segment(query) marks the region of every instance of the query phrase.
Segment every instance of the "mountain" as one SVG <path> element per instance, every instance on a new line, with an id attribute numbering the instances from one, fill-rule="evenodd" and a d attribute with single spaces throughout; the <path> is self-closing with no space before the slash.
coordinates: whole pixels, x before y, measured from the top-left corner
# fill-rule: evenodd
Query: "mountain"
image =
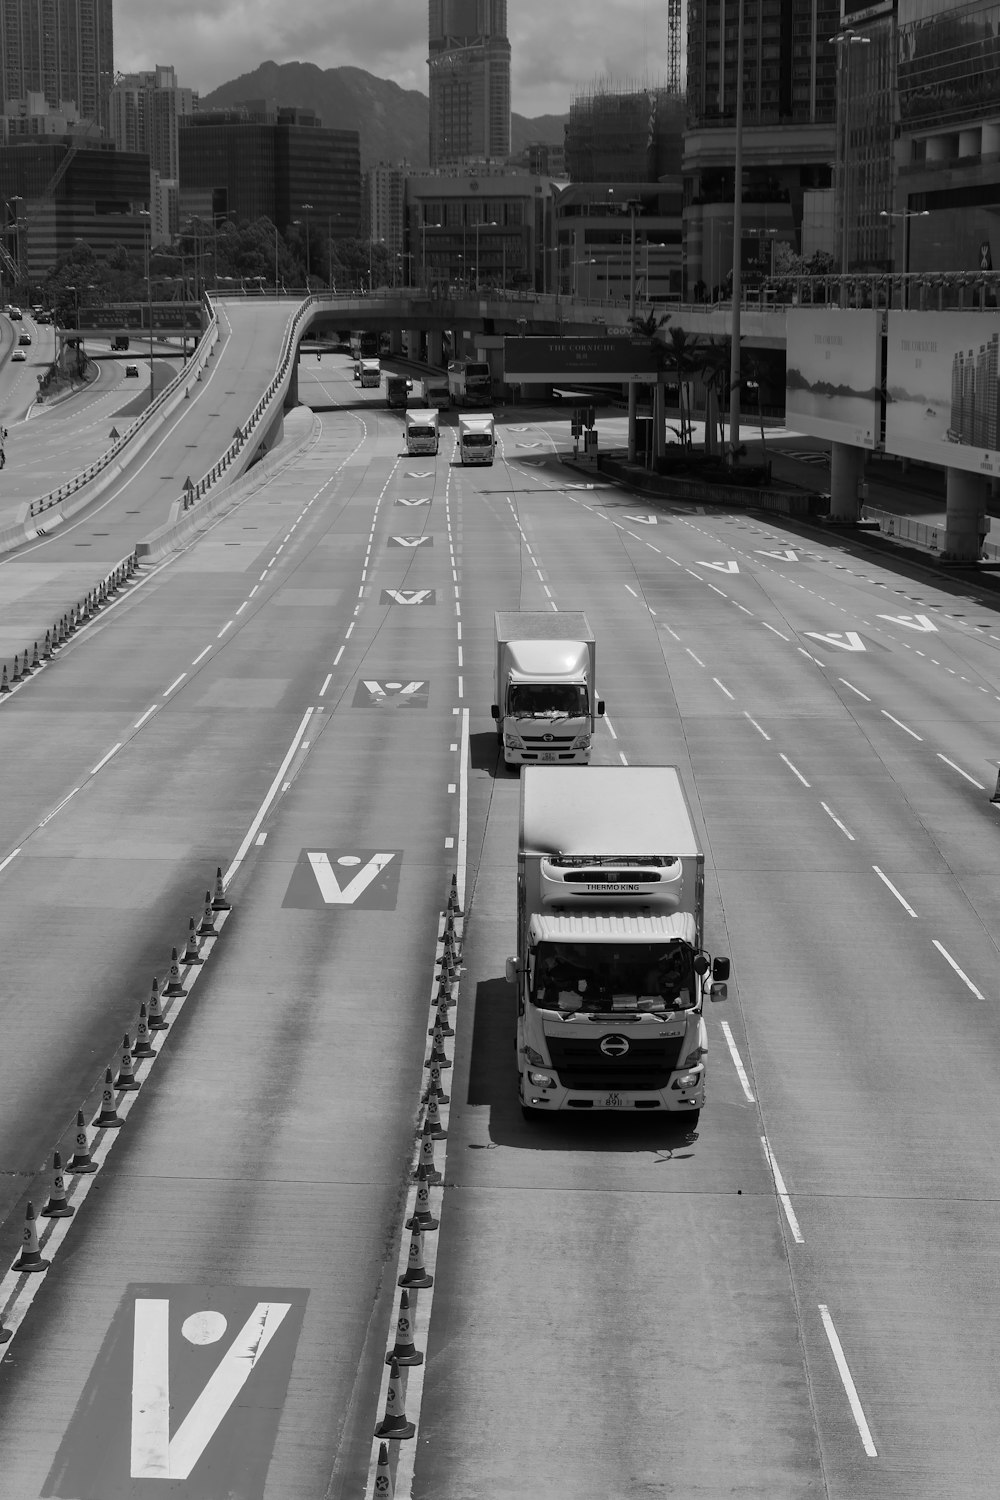
<path id="1" fill-rule="evenodd" d="M 314 109 L 328 128 L 356 129 L 360 132 L 362 169 L 380 160 L 395 163 L 406 158 L 416 170 L 428 168 L 429 102 L 427 96 L 353 67 L 322 69 L 311 63 L 294 62 L 280 65 L 270 60 L 253 71 L 224 84 L 200 99 L 201 109 L 225 108 L 250 99 L 265 99 L 272 106 L 297 106 Z M 565 115 L 544 115 L 533 119 L 513 114 L 511 121 L 512 151 L 516 154 L 531 142 L 540 141 L 562 145 Z"/>

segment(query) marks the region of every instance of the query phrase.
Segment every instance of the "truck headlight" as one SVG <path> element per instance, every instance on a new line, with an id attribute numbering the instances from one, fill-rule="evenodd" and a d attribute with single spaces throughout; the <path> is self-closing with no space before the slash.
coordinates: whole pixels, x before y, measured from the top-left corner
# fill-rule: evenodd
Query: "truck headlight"
<path id="1" fill-rule="evenodd" d="M 693 1068 L 697 1066 L 708 1050 L 703 1047 L 697 1046 L 690 1050 L 681 1063 L 681 1067 L 685 1069 Z"/>
<path id="2" fill-rule="evenodd" d="M 700 1083 L 703 1073 L 703 1069 L 700 1065 L 689 1071 L 680 1074 L 674 1081 L 672 1088 L 680 1090 L 686 1090 L 694 1088 Z"/>
<path id="3" fill-rule="evenodd" d="M 542 1072 L 530 1072 L 528 1075 L 528 1080 L 532 1087 L 550 1088 L 555 1086 L 555 1080 L 550 1074 Z"/>
<path id="4" fill-rule="evenodd" d="M 537 1050 L 530 1046 L 526 1046 L 522 1049 L 527 1062 L 535 1066 L 546 1066 L 546 1060 Z"/>
<path id="5" fill-rule="evenodd" d="M 578 736 L 572 741 L 571 750 L 576 751 L 589 749 L 591 745 L 591 736 L 588 732 Z"/>
<path id="6" fill-rule="evenodd" d="M 524 747 L 523 741 L 516 735 L 507 733 L 504 738 L 505 748 L 523 751 Z"/>

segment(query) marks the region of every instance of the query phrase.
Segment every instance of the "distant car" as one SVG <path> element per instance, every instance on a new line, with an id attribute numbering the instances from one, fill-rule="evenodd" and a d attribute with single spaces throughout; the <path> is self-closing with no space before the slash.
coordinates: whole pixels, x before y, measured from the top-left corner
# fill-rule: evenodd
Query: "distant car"
<path id="1" fill-rule="evenodd" d="M 20 321 L 22 318 L 22 312 L 20 308 L 12 305 L 9 310 L 8 315 L 12 321 Z"/>
<path id="2" fill-rule="evenodd" d="M 17 347 L 12 352 L 11 358 L 13 362 L 25 362 L 27 357 L 23 348 Z"/>
<path id="3" fill-rule="evenodd" d="M 139 372 L 138 367 L 134 364 L 128 364 L 125 368 L 125 377 L 138 377 Z"/>
<path id="4" fill-rule="evenodd" d="M 26 347 L 31 346 L 32 342 L 31 335 L 26 331 L 19 332 L 18 342 L 19 346 Z"/>

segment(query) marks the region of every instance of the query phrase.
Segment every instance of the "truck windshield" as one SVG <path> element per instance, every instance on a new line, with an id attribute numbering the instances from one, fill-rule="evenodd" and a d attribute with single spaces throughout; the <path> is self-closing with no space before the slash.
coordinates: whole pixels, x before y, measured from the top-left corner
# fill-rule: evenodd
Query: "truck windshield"
<path id="1" fill-rule="evenodd" d="M 587 688 L 583 685 L 571 684 L 514 684 L 509 687 L 507 711 L 512 716 L 550 717 L 554 718 L 586 716 L 589 711 Z"/>
<path id="2" fill-rule="evenodd" d="M 692 948 L 682 941 L 667 943 L 625 945 L 564 943 L 543 943 L 538 946 L 532 971 L 531 1000 L 537 1006 L 567 1014 L 616 1010 L 661 1012 L 689 1008 L 695 1003 L 696 991 Z"/>
<path id="3" fill-rule="evenodd" d="M 462 441 L 465 446 L 488 446 L 493 442 L 489 435 L 476 432 L 463 434 Z"/>

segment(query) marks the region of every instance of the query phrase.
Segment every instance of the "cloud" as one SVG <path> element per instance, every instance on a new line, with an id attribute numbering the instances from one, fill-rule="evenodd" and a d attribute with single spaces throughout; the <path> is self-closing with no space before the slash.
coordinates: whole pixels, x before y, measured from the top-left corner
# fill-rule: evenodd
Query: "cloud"
<path id="1" fill-rule="evenodd" d="M 295 0 L 281 7 L 272 0 L 219 0 L 211 7 L 198 0 L 129 0 L 115 9 L 116 68 L 124 72 L 152 69 L 157 64 L 175 66 L 179 83 L 205 94 L 265 62 L 311 61 L 321 68 L 353 66 L 427 93 L 427 7 L 423 0 Z M 663 6 L 653 0 L 618 0 L 610 10 L 603 0 L 577 0 L 571 11 L 544 2 L 533 6 L 514 0 L 509 9 L 513 107 L 520 114 L 564 113 L 576 93 L 585 91 L 604 73 L 611 72 L 618 82 L 632 82 L 662 79 L 666 66 L 666 32 Z"/>

